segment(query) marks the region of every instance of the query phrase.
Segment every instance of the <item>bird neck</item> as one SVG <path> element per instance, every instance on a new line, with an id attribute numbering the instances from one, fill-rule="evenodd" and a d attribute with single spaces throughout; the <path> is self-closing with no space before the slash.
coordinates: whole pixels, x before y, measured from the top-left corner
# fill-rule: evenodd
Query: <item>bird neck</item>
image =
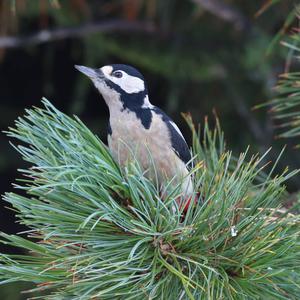
<path id="1" fill-rule="evenodd" d="M 126 93 L 123 91 L 117 91 L 111 92 L 108 94 L 101 93 L 109 109 L 110 116 L 116 116 L 125 111 L 130 112 L 134 112 L 136 113 L 140 111 L 148 110 L 154 107 L 149 101 L 147 90 L 144 90 L 137 93 Z"/>

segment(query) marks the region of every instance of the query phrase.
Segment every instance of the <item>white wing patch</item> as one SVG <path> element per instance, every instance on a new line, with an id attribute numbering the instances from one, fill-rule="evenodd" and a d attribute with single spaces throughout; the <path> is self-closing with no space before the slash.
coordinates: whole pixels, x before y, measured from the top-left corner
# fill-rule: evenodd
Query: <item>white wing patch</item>
<path id="1" fill-rule="evenodd" d="M 146 95 L 144 99 L 144 105 L 143 103 L 142 108 L 148 108 L 152 109 L 154 106 L 150 103 L 148 95 Z"/>
<path id="2" fill-rule="evenodd" d="M 180 134 L 181 137 L 185 140 L 180 130 L 176 124 L 172 121 L 169 121 L 169 122 L 174 128 L 177 132 L 179 134 Z"/>

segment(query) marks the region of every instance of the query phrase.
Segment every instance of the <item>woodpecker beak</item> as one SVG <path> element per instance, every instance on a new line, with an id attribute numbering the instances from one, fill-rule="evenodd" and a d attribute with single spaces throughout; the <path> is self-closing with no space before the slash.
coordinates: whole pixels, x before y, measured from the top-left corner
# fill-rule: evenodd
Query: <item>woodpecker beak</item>
<path id="1" fill-rule="evenodd" d="M 95 79 L 101 77 L 99 78 L 104 78 L 104 74 L 103 73 L 100 69 L 96 69 L 88 67 L 77 65 L 75 65 L 75 68 L 91 79 Z"/>

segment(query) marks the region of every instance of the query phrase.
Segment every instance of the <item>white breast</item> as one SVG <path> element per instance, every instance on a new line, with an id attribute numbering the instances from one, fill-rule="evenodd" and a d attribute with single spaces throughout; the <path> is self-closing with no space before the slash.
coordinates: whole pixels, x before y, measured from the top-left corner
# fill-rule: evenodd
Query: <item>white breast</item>
<path id="1" fill-rule="evenodd" d="M 188 175 L 188 171 L 185 165 L 178 157 L 172 148 L 171 142 L 168 131 L 167 125 L 162 121 L 161 116 L 152 112 L 152 121 L 149 129 L 145 129 L 141 122 L 136 116 L 134 112 L 128 111 L 119 112 L 112 112 L 110 119 L 110 123 L 112 130 L 112 136 L 108 136 L 108 144 L 114 158 L 122 165 L 136 158 L 144 170 L 147 176 L 154 179 L 156 173 L 161 184 L 176 176 L 177 180 L 173 181 L 176 183 L 184 177 L 183 186 L 184 192 L 192 193 L 192 185 L 190 177 Z"/>

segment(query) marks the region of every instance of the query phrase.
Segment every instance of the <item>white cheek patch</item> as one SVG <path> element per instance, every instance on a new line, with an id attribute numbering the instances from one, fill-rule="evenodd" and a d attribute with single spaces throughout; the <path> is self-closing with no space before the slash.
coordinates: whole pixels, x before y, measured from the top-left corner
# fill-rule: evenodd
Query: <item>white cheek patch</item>
<path id="1" fill-rule="evenodd" d="M 131 94 L 133 93 L 137 93 L 145 90 L 145 88 L 144 81 L 138 77 L 132 76 L 122 71 L 123 75 L 121 78 L 117 78 L 112 76 L 109 76 L 108 78 L 117 85 L 123 90 L 127 93 Z"/>

